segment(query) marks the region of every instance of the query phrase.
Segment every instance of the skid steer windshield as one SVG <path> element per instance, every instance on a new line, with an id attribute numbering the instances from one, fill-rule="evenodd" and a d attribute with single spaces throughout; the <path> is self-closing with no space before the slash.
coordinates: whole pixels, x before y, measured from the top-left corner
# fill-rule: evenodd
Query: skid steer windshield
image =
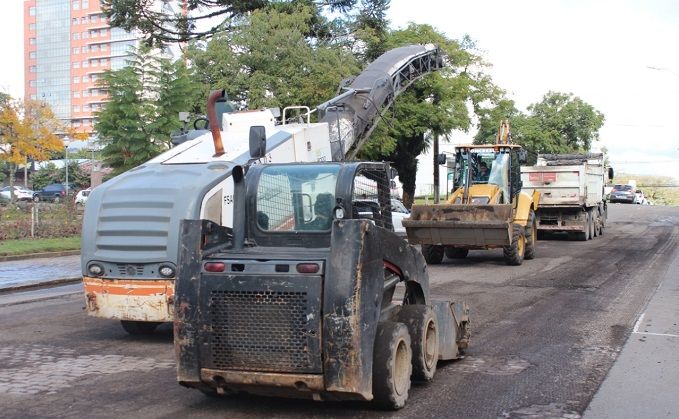
<path id="1" fill-rule="evenodd" d="M 274 166 L 264 169 L 261 174 L 257 189 L 256 205 L 257 215 L 257 225 L 259 229 L 270 232 L 315 231 L 326 231 L 330 229 L 332 221 L 332 210 L 335 205 L 335 192 L 337 177 L 340 165 L 306 165 Z"/>

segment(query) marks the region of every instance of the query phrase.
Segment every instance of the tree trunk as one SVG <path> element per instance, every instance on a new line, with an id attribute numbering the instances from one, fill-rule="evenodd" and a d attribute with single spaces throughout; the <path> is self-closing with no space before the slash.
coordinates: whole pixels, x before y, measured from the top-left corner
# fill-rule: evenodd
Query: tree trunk
<path id="1" fill-rule="evenodd" d="M 10 194 L 10 198 L 11 202 L 15 202 L 16 201 L 16 197 L 15 195 L 13 185 L 14 187 L 15 180 L 16 164 L 12 163 L 9 163 L 9 178 Z"/>

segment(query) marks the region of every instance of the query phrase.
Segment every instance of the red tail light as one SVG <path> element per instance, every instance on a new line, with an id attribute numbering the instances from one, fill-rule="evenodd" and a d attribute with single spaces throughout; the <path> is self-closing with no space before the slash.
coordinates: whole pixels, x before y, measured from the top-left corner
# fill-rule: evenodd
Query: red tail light
<path id="1" fill-rule="evenodd" d="M 223 272 L 225 269 L 225 263 L 221 262 L 208 262 L 204 264 L 204 267 L 205 271 L 210 272 Z"/>
<path id="2" fill-rule="evenodd" d="M 63 196 L 67 195 L 66 194 L 65 190 L 63 190 L 59 193 Z"/>
<path id="3" fill-rule="evenodd" d="M 301 263 L 296 266 L 298 273 L 316 273 L 318 272 L 320 268 L 318 264 L 316 263 Z"/>

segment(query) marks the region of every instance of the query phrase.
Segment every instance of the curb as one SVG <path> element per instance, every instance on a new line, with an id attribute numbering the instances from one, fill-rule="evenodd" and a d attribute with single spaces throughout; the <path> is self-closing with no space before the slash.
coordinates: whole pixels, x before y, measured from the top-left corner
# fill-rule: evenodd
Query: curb
<path id="1" fill-rule="evenodd" d="M 36 282 L 5 287 L 0 288 L 0 294 L 27 290 L 41 288 L 45 288 L 55 286 L 75 283 L 82 282 L 82 277 L 72 277 L 68 278 L 63 278 L 47 281 Z"/>
<path id="2" fill-rule="evenodd" d="M 0 262 L 12 261 L 29 259 L 42 258 L 56 257 L 67 256 L 79 255 L 81 250 L 69 250 L 71 251 L 49 252 L 34 253 L 28 254 L 18 255 L 0 256 Z"/>

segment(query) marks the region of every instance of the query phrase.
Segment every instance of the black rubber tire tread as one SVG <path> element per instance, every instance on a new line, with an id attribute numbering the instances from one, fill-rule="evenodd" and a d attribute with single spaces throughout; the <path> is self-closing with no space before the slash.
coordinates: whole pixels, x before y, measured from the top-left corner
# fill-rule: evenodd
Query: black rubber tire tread
<path id="1" fill-rule="evenodd" d="M 462 259 L 466 258 L 469 252 L 469 249 L 461 248 L 457 248 L 450 246 L 446 246 L 445 249 L 445 256 L 450 259 Z"/>
<path id="2" fill-rule="evenodd" d="M 404 305 L 398 316 L 399 321 L 407 326 L 411 339 L 412 357 L 412 379 L 416 381 L 425 382 L 431 381 L 434 377 L 436 371 L 439 353 L 438 330 L 438 326 L 435 315 L 431 308 L 425 305 Z M 433 355 L 430 360 L 429 365 L 427 365 L 426 346 L 426 333 L 431 324 L 433 327 L 435 339 L 433 343 Z"/>
<path id="3" fill-rule="evenodd" d="M 378 326 L 374 344 L 373 363 L 373 373 L 372 382 L 374 402 L 383 409 L 396 410 L 402 408 L 407 401 L 411 384 L 410 377 L 412 373 L 412 357 L 411 342 L 407 327 L 403 323 L 389 322 L 382 322 Z M 411 359 L 407 363 L 407 385 L 400 395 L 397 391 L 395 385 L 396 352 L 401 341 L 404 341 Z"/>
<path id="4" fill-rule="evenodd" d="M 440 264 L 443 260 L 444 252 L 444 246 L 438 245 L 434 245 L 424 244 L 421 246 L 421 250 L 426 262 L 429 264 L 434 265 Z"/>
<path id="5" fill-rule="evenodd" d="M 595 223 L 593 210 L 592 212 L 590 209 L 589 214 L 589 218 L 590 222 L 589 227 L 590 225 L 590 230 L 589 237 L 590 235 L 590 240 L 594 239 L 596 237 L 595 230 Z"/>
<path id="6" fill-rule="evenodd" d="M 161 323 L 157 322 L 145 322 L 139 321 L 121 320 L 121 326 L 128 334 L 133 335 L 145 335 L 152 334 L 155 330 Z"/>
<path id="7" fill-rule="evenodd" d="M 521 265 L 523 261 L 525 252 L 525 228 L 518 224 L 513 224 L 511 244 L 503 247 L 503 252 L 505 261 L 508 265 L 517 266 Z M 524 252 L 521 252 L 518 244 L 522 237 L 524 238 Z"/>
<path id="8" fill-rule="evenodd" d="M 525 243 L 524 260 L 531 260 L 535 258 L 535 248 L 537 237 L 537 227 L 534 210 L 530 210 L 528 220 L 526 227 L 525 236 Z M 533 236 L 532 232 L 535 232 L 535 236 Z"/>

